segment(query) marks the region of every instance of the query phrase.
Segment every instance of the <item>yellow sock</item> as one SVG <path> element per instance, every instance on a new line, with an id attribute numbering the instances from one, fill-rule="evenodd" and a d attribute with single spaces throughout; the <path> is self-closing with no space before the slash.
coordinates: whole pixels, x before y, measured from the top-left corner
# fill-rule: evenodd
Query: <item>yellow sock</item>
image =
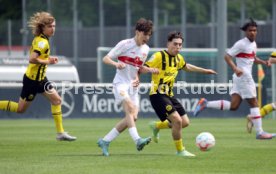
<path id="1" fill-rule="evenodd" d="M 273 106 L 271 105 L 273 104 L 268 104 L 264 106 L 263 106 L 260 111 L 260 113 L 263 118 L 268 114 L 274 110 Z"/>
<path id="2" fill-rule="evenodd" d="M 18 103 L 11 101 L 0 101 L 0 110 L 8 111 L 13 112 L 17 112 L 18 108 Z"/>
<path id="3" fill-rule="evenodd" d="M 184 150 L 185 149 L 183 145 L 182 139 L 178 139 L 180 140 L 174 140 L 174 141 L 176 148 L 177 152 L 180 152 Z"/>
<path id="4" fill-rule="evenodd" d="M 163 121 L 164 122 L 160 121 L 156 122 L 156 128 L 161 129 L 165 129 L 169 128 L 169 121 L 167 120 Z"/>
<path id="5" fill-rule="evenodd" d="M 62 123 L 62 118 L 61 105 L 51 105 L 51 111 L 55 122 L 57 133 L 61 133 L 64 132 L 63 126 Z"/>

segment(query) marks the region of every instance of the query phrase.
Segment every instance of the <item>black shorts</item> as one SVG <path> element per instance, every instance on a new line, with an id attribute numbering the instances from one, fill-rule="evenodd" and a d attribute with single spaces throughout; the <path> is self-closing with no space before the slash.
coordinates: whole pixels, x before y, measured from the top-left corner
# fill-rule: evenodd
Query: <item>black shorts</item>
<path id="1" fill-rule="evenodd" d="M 26 75 L 27 74 L 24 74 L 23 81 L 23 86 L 20 97 L 21 97 L 21 99 L 28 101 L 33 101 L 37 93 L 43 93 L 43 92 L 51 90 L 53 87 L 46 77 L 41 81 L 37 81 L 29 79 Z"/>
<path id="2" fill-rule="evenodd" d="M 176 98 L 172 97 L 169 96 L 165 94 L 161 94 L 157 93 L 157 94 L 150 95 L 150 98 L 151 104 L 161 121 L 165 121 L 169 115 L 175 111 L 177 111 L 181 117 L 182 116 L 186 114 L 186 113 L 185 109 L 183 107 Z"/>

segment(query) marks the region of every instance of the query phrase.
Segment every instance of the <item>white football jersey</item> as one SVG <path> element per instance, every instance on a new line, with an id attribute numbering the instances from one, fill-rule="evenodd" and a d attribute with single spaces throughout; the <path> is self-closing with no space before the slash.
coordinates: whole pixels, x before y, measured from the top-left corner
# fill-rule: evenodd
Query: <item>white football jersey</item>
<path id="1" fill-rule="evenodd" d="M 135 80 L 139 69 L 144 63 L 148 55 L 149 51 L 149 47 L 146 43 L 140 46 L 137 45 L 133 37 L 130 39 L 126 39 L 119 42 L 107 55 L 113 59 L 117 59 L 119 63 L 120 62 L 126 64 L 125 68 L 121 69 L 117 69 L 116 74 L 114 78 L 113 83 L 119 83 L 117 82 L 126 83 L 130 83 L 134 80 Z"/>
<path id="2" fill-rule="evenodd" d="M 244 75 L 248 75 L 252 76 L 252 67 L 254 63 L 256 55 L 257 48 L 256 41 L 252 42 L 246 37 L 236 42 L 232 48 L 227 51 L 227 55 L 228 53 L 231 57 L 235 57 L 236 59 L 236 63 L 238 68 L 242 70 L 244 73 Z"/>

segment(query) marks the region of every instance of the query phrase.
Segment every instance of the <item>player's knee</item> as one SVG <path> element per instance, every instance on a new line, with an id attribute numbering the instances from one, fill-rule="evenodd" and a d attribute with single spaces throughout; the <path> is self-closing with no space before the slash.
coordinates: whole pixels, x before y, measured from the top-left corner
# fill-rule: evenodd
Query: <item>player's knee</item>
<path id="1" fill-rule="evenodd" d="M 134 105 L 130 104 L 126 106 L 128 107 L 126 109 L 128 113 L 129 111 L 129 114 L 134 115 L 135 115 L 136 111 L 136 109 Z"/>
<path id="2" fill-rule="evenodd" d="M 172 121 L 172 125 L 174 126 L 178 126 L 182 127 L 182 120 L 179 118 L 174 118 Z"/>
<path id="3" fill-rule="evenodd" d="M 60 98 L 58 99 L 57 99 L 51 102 L 52 105 L 61 105 L 62 101 Z"/>
<path id="4" fill-rule="evenodd" d="M 190 121 L 188 120 L 186 120 L 182 122 L 182 128 L 188 127 L 190 125 Z"/>
<path id="5" fill-rule="evenodd" d="M 230 109 L 231 111 L 235 111 L 240 107 L 236 106 L 231 106 Z"/>
<path id="6" fill-rule="evenodd" d="M 230 109 L 232 111 L 236 111 L 239 107 L 239 105 L 235 104 L 231 104 Z"/>
<path id="7" fill-rule="evenodd" d="M 190 121 L 187 114 L 186 114 L 180 118 L 182 118 L 182 128 L 188 127 L 190 125 Z"/>
<path id="8" fill-rule="evenodd" d="M 18 108 L 17 111 L 17 113 L 21 114 L 25 112 L 27 110 L 24 108 Z"/>

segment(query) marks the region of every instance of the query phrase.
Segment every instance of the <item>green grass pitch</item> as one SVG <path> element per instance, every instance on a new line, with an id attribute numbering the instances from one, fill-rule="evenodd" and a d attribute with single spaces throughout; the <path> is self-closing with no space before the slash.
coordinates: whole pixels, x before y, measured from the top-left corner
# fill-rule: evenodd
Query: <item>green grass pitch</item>
<path id="1" fill-rule="evenodd" d="M 225 174 L 229 173 L 242 174 L 276 173 L 276 138 L 271 140 L 255 140 L 255 134 L 247 134 L 245 127 L 245 119 L 220 119 L 192 118 L 190 127 L 183 129 L 183 139 L 187 149 L 198 156 L 191 159 L 176 156 L 170 130 L 161 130 L 161 136 L 158 144 L 152 142 L 140 152 L 137 151 L 133 142 L 126 131 L 119 136 L 110 146 L 110 152 L 111 156 L 107 157 L 101 156 L 101 151 L 96 144 L 98 138 L 104 136 L 115 124 L 119 119 L 64 119 L 64 127 L 73 135 L 78 137 L 77 141 L 73 142 L 59 142 L 55 140 L 55 132 L 54 121 L 50 119 L 42 120 L 23 119 L 15 120 L 0 120 L 0 174 L 51 174 L 147 174 L 181 174 L 185 173 L 198 174 L 216 173 Z M 211 151 L 205 152 L 199 151 L 195 145 L 195 139 L 196 135 L 204 131 L 209 131 L 216 137 L 216 145 Z M 148 122 L 155 119 L 138 119 L 137 125 L 140 136 L 144 137 L 152 135 L 148 126 Z M 276 120 L 264 119 L 263 126 L 267 132 L 276 132 Z"/>

